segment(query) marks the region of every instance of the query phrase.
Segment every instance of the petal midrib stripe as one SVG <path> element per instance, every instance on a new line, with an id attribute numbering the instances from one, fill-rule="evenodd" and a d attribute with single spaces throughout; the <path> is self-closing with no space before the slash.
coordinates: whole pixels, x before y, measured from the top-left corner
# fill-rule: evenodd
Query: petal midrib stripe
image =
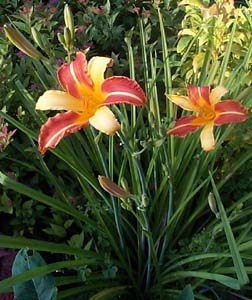
<path id="1" fill-rule="evenodd" d="M 143 101 L 141 98 L 132 93 L 126 92 L 117 91 L 115 92 L 111 92 L 107 94 L 107 97 L 115 95 L 121 95 L 130 97 L 135 99 L 139 102 L 142 103 Z"/>
<path id="2" fill-rule="evenodd" d="M 76 84 L 80 84 L 80 83 L 75 73 L 73 62 L 71 62 L 70 65 L 70 72 L 73 78 L 76 83 Z"/>
<path id="3" fill-rule="evenodd" d="M 56 132 L 57 133 L 53 135 L 52 138 L 51 137 L 47 143 L 46 142 L 45 148 L 46 148 L 50 147 L 51 143 L 56 137 L 61 135 L 63 131 L 63 135 L 65 131 L 66 133 L 67 131 L 67 130 L 73 126 L 73 124 L 71 124 L 69 125 L 68 126 L 63 128 L 60 130 Z M 75 126 L 79 125 L 78 124 L 74 124 L 74 127 Z"/>
<path id="4" fill-rule="evenodd" d="M 224 112 L 217 112 L 218 117 L 220 115 L 234 114 L 239 115 L 244 115 L 244 113 L 243 112 L 231 111 L 226 111 Z"/>
<path id="5" fill-rule="evenodd" d="M 191 127 L 201 127 L 201 125 L 191 124 L 193 123 L 186 123 L 188 124 L 183 124 L 176 126 L 168 131 L 168 132 L 175 131 L 176 129 L 176 131 L 181 129 L 181 128 L 193 126 Z"/>

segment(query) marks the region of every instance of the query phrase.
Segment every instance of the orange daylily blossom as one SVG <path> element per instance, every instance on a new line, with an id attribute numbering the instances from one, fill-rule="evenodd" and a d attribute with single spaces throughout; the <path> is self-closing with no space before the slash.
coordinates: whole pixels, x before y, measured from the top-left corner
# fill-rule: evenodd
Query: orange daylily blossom
<path id="1" fill-rule="evenodd" d="M 228 100 L 220 101 L 221 97 L 225 95 L 228 91 L 224 88 L 219 86 L 215 88 L 210 92 L 210 88 L 207 86 L 195 86 L 191 85 L 187 87 L 188 96 L 168 95 L 167 96 L 171 101 L 185 110 L 195 112 L 197 115 L 188 115 L 177 120 L 174 128 L 170 129 L 167 133 L 181 137 L 185 137 L 188 133 L 193 132 L 202 127 L 200 137 L 202 148 L 206 151 L 214 150 L 215 142 L 213 131 L 214 125 L 221 125 L 229 123 L 236 123 L 244 121 L 247 119 L 247 110 L 242 106 L 240 102 L 232 100 Z"/>
<path id="2" fill-rule="evenodd" d="M 46 123 L 41 127 L 39 138 L 39 149 L 41 153 L 45 153 L 49 147 L 54 149 L 62 138 L 90 124 L 97 129 L 106 134 L 112 135 L 120 129 L 120 125 L 112 112 L 107 106 L 113 104 L 126 103 L 138 106 L 146 105 L 146 96 L 142 89 L 136 81 L 123 76 L 114 76 L 104 79 L 104 73 L 107 67 L 111 67 L 114 61 L 110 58 L 97 56 L 92 58 L 87 62 L 85 54 L 81 52 L 77 52 L 75 60 L 70 63 L 66 63 L 58 69 L 58 79 L 64 91 L 52 90 L 47 91 L 37 100 L 36 109 L 43 110 L 65 110 L 68 112 L 59 113 L 55 116 L 48 119 Z"/>

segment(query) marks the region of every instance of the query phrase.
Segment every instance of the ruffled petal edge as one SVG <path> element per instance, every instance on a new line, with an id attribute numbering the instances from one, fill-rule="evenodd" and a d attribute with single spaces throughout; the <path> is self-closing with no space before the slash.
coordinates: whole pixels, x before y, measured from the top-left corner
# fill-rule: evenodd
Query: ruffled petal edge
<path id="1" fill-rule="evenodd" d="M 219 125 L 231 123 L 237 123 L 245 121 L 248 117 L 248 113 L 246 109 L 244 108 L 240 102 L 232 100 L 224 100 L 226 101 L 219 102 L 215 105 L 216 119 L 215 117 L 214 123 L 215 125 Z"/>
<path id="2" fill-rule="evenodd" d="M 124 76 L 112 76 L 114 77 L 107 78 L 103 83 L 101 88 L 103 93 L 107 94 L 104 102 L 103 105 L 107 105 L 123 103 L 131 104 L 137 106 L 142 106 L 146 104 L 146 97 L 144 91 L 136 81 Z"/>

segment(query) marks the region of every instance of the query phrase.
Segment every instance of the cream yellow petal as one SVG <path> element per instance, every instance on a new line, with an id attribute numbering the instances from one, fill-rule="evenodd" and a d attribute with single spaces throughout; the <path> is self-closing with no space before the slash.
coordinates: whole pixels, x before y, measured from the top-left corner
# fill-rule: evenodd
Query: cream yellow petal
<path id="1" fill-rule="evenodd" d="M 36 104 L 36 109 L 41 110 L 67 110 L 71 111 L 80 112 L 84 111 L 84 103 L 85 102 L 80 99 L 74 97 L 67 93 L 62 91 L 50 90 L 45 92 L 42 96 L 40 96 Z"/>
<path id="2" fill-rule="evenodd" d="M 93 82 L 95 89 L 100 88 L 104 80 L 104 74 L 106 70 L 107 67 L 112 66 L 113 62 L 112 58 L 104 57 L 94 56 L 96 57 L 91 58 L 89 62 L 88 63 L 88 72 Z"/>
<path id="3" fill-rule="evenodd" d="M 120 130 L 120 125 L 119 123 L 112 112 L 108 107 L 102 106 L 104 107 L 99 108 L 94 115 L 94 116 L 89 119 L 89 123 L 98 130 L 108 135 L 113 135 L 117 132 L 116 131 Z"/>
<path id="4" fill-rule="evenodd" d="M 211 90 L 210 95 L 210 101 L 212 105 L 213 105 L 220 101 L 221 99 L 228 91 L 226 88 L 219 86 L 217 86 L 217 87 Z"/>
<path id="5" fill-rule="evenodd" d="M 173 95 L 166 94 L 167 98 L 175 104 L 179 106 L 185 110 L 189 111 L 193 111 L 197 112 L 198 110 L 198 108 L 190 102 L 188 97 L 187 96 L 183 96 Z"/>
<path id="6" fill-rule="evenodd" d="M 208 152 L 209 151 L 213 150 L 215 145 L 215 141 L 213 131 L 214 123 L 212 122 L 208 122 L 203 128 L 200 135 L 201 145 L 204 151 Z"/>

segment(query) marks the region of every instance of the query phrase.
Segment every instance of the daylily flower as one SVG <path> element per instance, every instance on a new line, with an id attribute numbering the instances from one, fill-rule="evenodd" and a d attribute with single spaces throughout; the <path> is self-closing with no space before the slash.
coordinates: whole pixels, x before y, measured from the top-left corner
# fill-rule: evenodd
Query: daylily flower
<path id="1" fill-rule="evenodd" d="M 202 148 L 206 151 L 214 150 L 215 142 L 213 131 L 214 125 L 221 125 L 229 123 L 235 123 L 245 121 L 247 118 L 247 111 L 238 101 L 230 100 L 225 100 L 220 102 L 221 97 L 225 95 L 228 91 L 224 88 L 219 86 L 215 88 L 210 92 L 210 88 L 207 86 L 195 86 L 191 85 L 187 87 L 188 92 L 188 96 L 168 95 L 167 96 L 171 101 L 185 110 L 195 112 L 197 115 L 189 115 L 176 120 L 175 127 L 166 133 L 182 137 L 186 136 L 188 133 L 193 132 L 202 127 L 202 130 L 200 136 Z"/>
<path id="2" fill-rule="evenodd" d="M 87 63 L 86 57 L 84 53 L 78 52 L 75 60 L 70 63 L 63 64 L 58 70 L 58 79 L 64 91 L 50 90 L 45 92 L 38 100 L 36 105 L 36 109 L 43 110 L 66 110 L 68 112 L 60 113 L 53 117 L 48 119 L 47 121 L 41 128 L 39 139 L 39 151 L 44 154 L 49 147 L 54 148 L 62 138 L 90 124 L 97 129 L 106 134 L 112 135 L 120 129 L 120 125 L 111 110 L 107 106 L 113 104 L 126 103 L 138 106 L 143 106 L 146 102 L 146 97 L 142 89 L 136 81 L 123 76 L 114 76 L 104 79 L 104 71 L 113 64 L 113 59 L 105 57 L 94 57 Z"/>

